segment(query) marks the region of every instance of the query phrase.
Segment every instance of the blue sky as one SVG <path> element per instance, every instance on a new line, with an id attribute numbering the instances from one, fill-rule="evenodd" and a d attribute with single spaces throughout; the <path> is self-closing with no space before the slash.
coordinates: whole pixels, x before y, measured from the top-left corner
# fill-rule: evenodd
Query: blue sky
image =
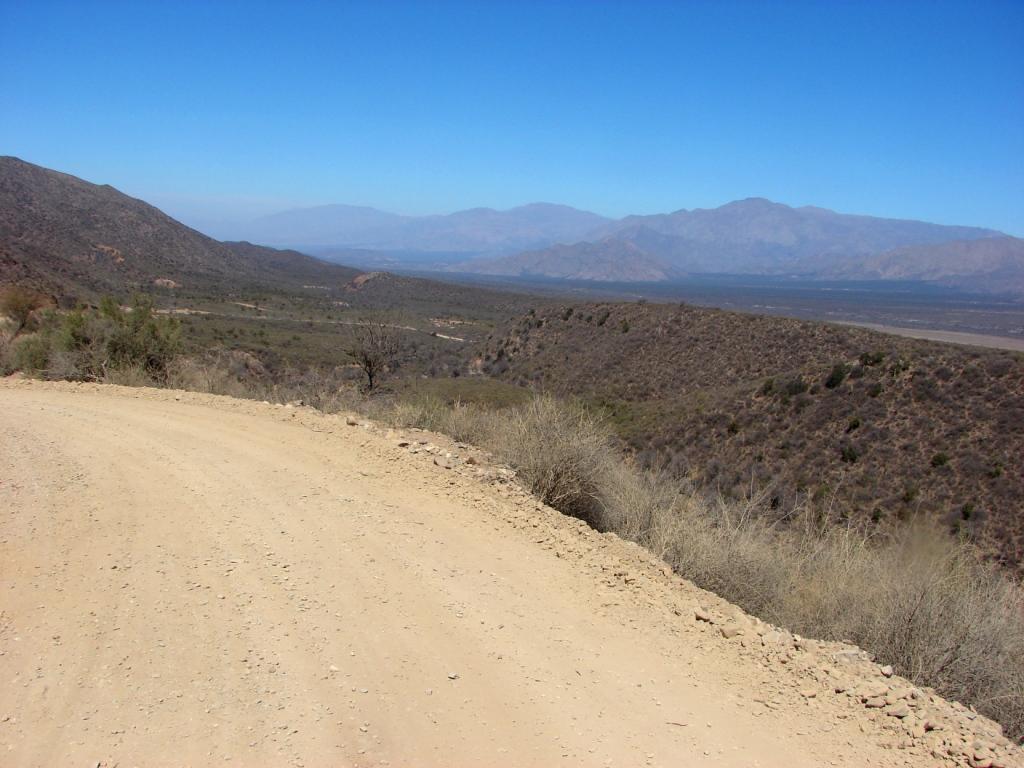
<path id="1" fill-rule="evenodd" d="M 990 226 L 1024 236 L 1024 2 L 529 2 L 430 3 L 76 2 L 0 1 L 0 151 L 138 195 L 200 225 L 299 205 L 345 202 L 410 213 L 445 212 L 478 205 L 502 208 L 537 200 L 563 202 L 613 216 L 712 206 L 750 195 L 853 212 Z"/>

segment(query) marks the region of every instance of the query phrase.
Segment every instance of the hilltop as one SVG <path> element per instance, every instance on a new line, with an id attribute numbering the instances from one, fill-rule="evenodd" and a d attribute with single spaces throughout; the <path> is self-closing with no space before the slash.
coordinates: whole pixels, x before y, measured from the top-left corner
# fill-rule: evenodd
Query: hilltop
<path id="1" fill-rule="evenodd" d="M 151 205 L 128 196 L 107 185 L 97 185 L 63 173 L 36 166 L 13 157 L 0 157 L 0 283 L 22 283 L 56 295 L 89 296 L 104 292 L 126 293 L 134 290 L 235 288 L 248 284 L 295 288 L 311 281 L 338 284 L 350 281 L 359 271 L 328 263 L 294 251 L 281 251 L 245 243 L 221 243 L 181 224 Z"/>

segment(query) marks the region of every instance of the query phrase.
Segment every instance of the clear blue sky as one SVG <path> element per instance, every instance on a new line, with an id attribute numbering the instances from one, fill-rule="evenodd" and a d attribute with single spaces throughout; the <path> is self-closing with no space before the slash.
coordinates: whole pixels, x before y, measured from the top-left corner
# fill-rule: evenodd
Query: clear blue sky
<path id="1" fill-rule="evenodd" d="M 194 220 L 247 215 L 297 205 L 344 202 L 409 213 L 442 212 L 479 205 L 503 208 L 535 200 L 562 202 L 612 215 L 712 206 L 751 195 L 845 211 L 990 226 L 1024 236 L 1024 2 L 622 2 L 324 3 L 306 2 L 53 2 L 0 0 L 0 152 L 112 185 Z"/>

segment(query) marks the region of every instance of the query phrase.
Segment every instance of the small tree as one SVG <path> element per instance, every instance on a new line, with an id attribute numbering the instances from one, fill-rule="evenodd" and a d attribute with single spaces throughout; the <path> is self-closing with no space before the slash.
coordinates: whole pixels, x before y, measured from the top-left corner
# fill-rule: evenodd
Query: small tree
<path id="1" fill-rule="evenodd" d="M 15 326 L 12 338 L 17 336 L 29 323 L 34 313 L 43 308 L 47 305 L 47 299 L 42 295 L 29 289 L 18 286 L 10 286 L 0 291 L 0 314 L 7 316 L 13 321 Z"/>
<path id="2" fill-rule="evenodd" d="M 399 338 L 394 328 L 382 322 L 365 322 L 353 327 L 353 336 L 345 352 L 359 367 L 367 378 L 367 391 L 372 391 L 383 372 L 394 362 L 399 350 Z"/>

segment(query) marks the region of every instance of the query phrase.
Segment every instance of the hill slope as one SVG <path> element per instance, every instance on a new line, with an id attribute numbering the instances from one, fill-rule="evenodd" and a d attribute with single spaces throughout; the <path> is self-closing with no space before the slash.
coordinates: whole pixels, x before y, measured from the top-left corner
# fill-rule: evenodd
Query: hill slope
<path id="1" fill-rule="evenodd" d="M 0 157 L 0 283 L 25 283 L 58 294 L 87 295 L 96 292 L 122 292 L 170 284 L 193 289 L 249 283 L 297 285 L 310 281 L 347 282 L 358 272 L 291 251 L 276 251 L 245 243 L 227 244 L 215 241 L 179 223 L 149 204 L 127 196 L 111 187 L 97 185 L 11 157 Z"/>
<path id="2" fill-rule="evenodd" d="M 505 380 L 575 394 L 609 409 L 626 444 L 647 464 L 666 464 L 701 483 L 737 496 L 764 487 L 784 510 L 805 496 L 837 516 L 891 523 L 922 513 L 938 517 L 951 527 L 975 533 L 991 553 L 1013 566 L 1024 559 L 1024 470 L 1018 457 L 1024 442 L 1024 357 L 1010 352 L 984 351 L 889 336 L 855 328 L 683 306 L 644 304 L 544 306 L 493 335 L 479 359 L 482 370 Z"/>

